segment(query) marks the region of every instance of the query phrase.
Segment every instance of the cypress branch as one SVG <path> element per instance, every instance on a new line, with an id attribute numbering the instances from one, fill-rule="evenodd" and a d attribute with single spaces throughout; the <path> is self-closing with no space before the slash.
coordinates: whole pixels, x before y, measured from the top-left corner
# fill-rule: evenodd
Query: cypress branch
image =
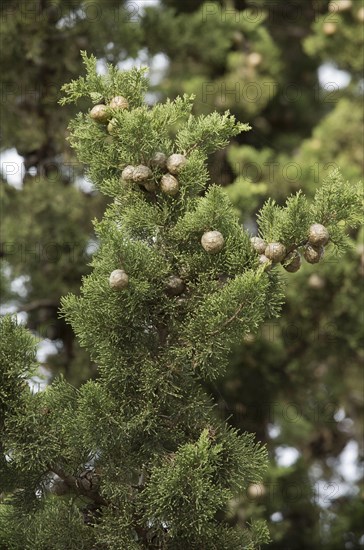
<path id="1" fill-rule="evenodd" d="M 144 69 L 120 72 L 112 66 L 104 77 L 97 74 L 95 58 L 82 53 L 88 75 L 65 86 L 63 104 L 87 97 L 94 103 L 103 101 L 109 124 L 97 122 L 87 113 L 80 113 L 70 125 L 70 141 L 82 162 L 88 163 L 89 175 L 100 191 L 114 198 L 103 219 L 94 223 L 100 244 L 92 260 L 92 273 L 84 278 L 80 296 L 68 295 L 62 301 L 62 315 L 71 323 L 81 343 L 99 366 L 99 379 L 85 384 L 77 391 L 60 378 L 39 395 L 23 391 L 16 396 L 12 387 L 23 388 L 20 382 L 33 366 L 35 347 L 27 332 L 8 317 L 1 321 L 8 341 L 3 348 L 0 401 L 4 430 L 1 442 L 4 455 L 12 458 L 1 466 L 14 481 L 13 468 L 38 478 L 38 485 L 22 483 L 33 495 L 34 509 L 31 516 L 37 534 L 30 533 L 41 549 L 48 543 L 50 530 L 59 528 L 69 513 L 72 534 L 67 548 L 80 548 L 80 536 L 86 532 L 87 548 L 167 548 L 252 549 L 267 541 L 267 527 L 259 522 L 238 530 L 221 520 L 222 513 L 248 484 L 260 481 L 267 465 L 267 450 L 250 434 L 234 431 L 216 418 L 213 405 L 200 384 L 224 374 L 231 349 L 247 333 L 256 331 L 266 318 L 279 315 L 284 290 L 279 271 L 290 253 L 312 243 L 312 225 L 326 223 L 331 242 L 341 249 L 345 241 L 345 222 L 355 225 L 361 216 L 359 192 L 349 202 L 349 188 L 335 172 L 318 191 L 312 203 L 300 192 L 289 198 L 283 207 L 269 200 L 259 214 L 260 235 L 270 257 L 263 264 L 248 233 L 243 229 L 225 192 L 215 184 L 206 189 L 208 178 L 206 165 L 209 152 L 225 146 L 232 137 L 250 128 L 227 113 L 196 117 L 191 114 L 192 100 L 186 96 L 150 108 L 144 102 L 147 85 Z M 72 495 L 49 495 L 50 471 L 62 479 Z M 169 168 L 177 183 L 177 192 L 168 193 L 161 183 Z M 166 165 L 154 165 L 155 153 L 166 155 Z M 48 523 L 45 533 L 38 529 L 45 517 Z M 177 153 L 181 166 L 168 161 Z M 19 501 L 14 506 L 20 513 L 26 504 Z M 116 95 L 122 108 L 109 104 Z M 279 260 L 274 253 L 278 244 Z"/>

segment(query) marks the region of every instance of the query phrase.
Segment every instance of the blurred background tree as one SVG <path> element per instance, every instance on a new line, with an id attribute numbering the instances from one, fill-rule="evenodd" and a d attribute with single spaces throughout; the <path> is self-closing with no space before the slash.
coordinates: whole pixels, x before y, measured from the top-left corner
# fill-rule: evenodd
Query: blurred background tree
<path id="1" fill-rule="evenodd" d="M 362 62 L 357 59 L 363 47 L 363 4 L 349 0 L 276 2 L 267 0 L 185 3 L 167 0 L 161 3 L 159 15 L 154 8 L 147 11 L 144 23 L 151 51 L 155 53 L 163 49 L 170 61 L 165 77 L 157 87 L 161 94 L 172 96 L 185 89 L 196 94 L 200 110 L 228 108 L 241 119 L 250 123 L 254 130 L 240 138 L 221 156 L 211 159 L 212 178 L 225 186 L 243 219 L 251 217 L 249 226 L 254 233 L 256 212 L 268 195 L 280 202 L 286 194 L 301 188 L 309 195 L 334 166 L 340 166 L 346 178 L 357 182 L 363 170 Z M 234 502 L 229 517 L 232 522 L 245 521 L 253 512 L 271 520 L 272 549 L 318 548 L 358 548 L 364 546 L 364 532 L 358 520 L 364 510 L 362 478 L 360 472 L 363 410 L 362 379 L 362 312 L 360 306 L 360 285 L 363 274 L 363 254 L 362 235 L 352 234 L 352 251 L 339 261 L 329 256 L 321 267 L 307 266 L 290 279 L 285 314 L 279 322 L 266 325 L 258 338 L 247 339 L 244 345 L 233 352 L 230 373 L 216 385 L 208 388 L 218 404 L 221 414 L 242 430 L 254 431 L 259 439 L 268 442 L 271 458 L 271 468 L 264 485 L 254 487 L 238 502 Z M 148 34 L 151 23 L 161 21 L 158 32 Z M 351 472 L 342 463 L 350 457 L 353 462 Z"/>
<path id="2" fill-rule="evenodd" d="M 133 12 L 120 0 L 88 2 L 77 0 L 37 0 L 23 1 L 9 0 L 1 3 L 1 36 L 2 94 L 1 109 L 2 131 L 2 149 L 14 148 L 19 156 L 8 161 L 3 157 L 2 205 L 4 211 L 2 229 L 2 278 L 16 281 L 8 290 L 13 290 L 12 295 L 7 294 L 4 286 L 3 301 L 12 300 L 12 307 L 26 315 L 28 326 L 47 342 L 45 364 L 48 374 L 63 372 L 70 381 L 77 384 L 95 373 L 94 367 L 75 341 L 72 330 L 57 314 L 60 297 L 70 291 L 78 292 L 82 276 L 89 271 L 87 265 L 96 244 L 90 219 L 103 213 L 104 199 L 97 195 L 82 177 L 82 171 L 66 142 L 68 122 L 76 110 L 71 107 L 62 110 L 58 104 L 61 85 L 82 72 L 80 49 L 86 49 L 104 61 L 118 63 L 138 53 L 140 41 L 140 32 L 137 24 L 132 21 Z M 9 185 L 10 176 L 17 176 L 18 186 Z"/>
<path id="3" fill-rule="evenodd" d="M 24 158 L 24 184 L 18 191 L 6 183 L 3 203 L 8 213 L 5 242 L 16 246 L 3 248 L 5 266 L 2 277 L 5 294 L 27 312 L 29 324 L 41 332 L 43 314 L 61 351 L 47 360 L 47 365 L 64 371 L 71 382 L 78 383 L 92 372 L 88 358 L 75 349 L 72 335 L 55 315 L 60 295 L 77 290 L 86 267 L 93 236 L 88 221 L 91 208 L 97 216 L 104 206 L 94 192 L 81 190 L 76 167 L 70 177 L 64 167 L 73 162 L 65 141 L 65 126 L 71 112 L 57 108 L 55 98 L 62 83 L 80 71 L 79 48 L 114 62 L 134 59 L 152 64 L 158 55 L 162 77 L 155 79 L 155 94 L 150 101 L 192 92 L 197 96 L 196 113 L 227 109 L 254 128 L 229 147 L 210 158 L 211 180 L 226 186 L 231 199 L 254 234 L 256 213 L 268 195 L 279 201 L 301 187 L 309 196 L 333 167 L 340 166 L 345 178 L 356 182 L 363 172 L 362 60 L 364 8 L 362 0 L 297 0 L 287 3 L 271 0 L 228 0 L 217 2 L 162 0 L 158 2 L 92 2 L 94 13 L 87 2 L 34 2 L 44 10 L 41 24 L 15 10 L 17 2 L 4 3 L 12 17 L 2 22 L 3 38 L 12 46 L 2 53 L 4 90 L 10 90 L 2 100 L 3 147 L 15 147 Z M 363 234 L 352 234 L 352 251 L 338 261 L 328 256 L 322 266 L 306 266 L 290 278 L 284 316 L 278 322 L 265 325 L 258 338 L 251 338 L 233 352 L 228 376 L 206 390 L 217 400 L 218 412 L 241 430 L 253 431 L 270 449 L 271 467 L 263 486 L 254 486 L 231 506 L 228 516 L 232 523 L 261 516 L 270 522 L 272 541 L 269 547 L 278 549 L 364 548 L 364 532 L 359 521 L 364 509 L 364 489 L 360 469 L 363 410 L 361 366 L 363 335 L 360 286 L 364 270 Z M 69 262 L 70 248 L 57 255 L 58 262 L 20 251 L 49 242 L 77 243 L 76 261 Z M 38 90 L 31 102 L 20 86 L 19 73 L 26 90 Z M 22 276 L 22 286 L 9 284 L 10 279 Z M 66 352 L 69 340 L 72 353 Z"/>

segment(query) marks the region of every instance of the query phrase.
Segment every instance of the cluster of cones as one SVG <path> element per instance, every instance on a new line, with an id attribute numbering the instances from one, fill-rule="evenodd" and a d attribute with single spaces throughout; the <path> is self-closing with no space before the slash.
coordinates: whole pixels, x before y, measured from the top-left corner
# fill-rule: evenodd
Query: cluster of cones
<path id="1" fill-rule="evenodd" d="M 268 268 L 274 264 L 281 263 L 287 272 L 296 272 L 300 269 L 302 262 L 302 258 L 301 254 L 297 248 L 302 249 L 302 255 L 308 263 L 314 264 L 319 262 L 324 256 L 325 247 L 329 240 L 329 234 L 325 226 L 319 223 L 315 223 L 310 226 L 307 241 L 296 247 L 292 250 L 287 250 L 285 246 L 279 242 L 274 242 L 268 243 L 263 239 L 259 237 L 252 237 L 251 241 L 253 248 L 260 254 L 259 259 L 260 263 Z"/>

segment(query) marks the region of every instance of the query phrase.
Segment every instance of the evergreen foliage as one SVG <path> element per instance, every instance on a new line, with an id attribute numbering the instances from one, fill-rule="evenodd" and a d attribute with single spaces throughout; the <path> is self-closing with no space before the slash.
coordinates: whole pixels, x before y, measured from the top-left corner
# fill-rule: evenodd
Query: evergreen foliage
<path id="1" fill-rule="evenodd" d="M 95 244 L 95 238 L 90 221 L 94 216 L 100 216 L 105 206 L 105 199 L 82 184 L 82 168 L 65 139 L 69 119 L 75 114 L 77 108 L 71 105 L 63 109 L 57 104 L 62 84 L 81 74 L 82 64 L 79 52 L 82 47 L 104 59 L 118 63 L 130 55 L 136 55 L 139 49 L 140 27 L 132 17 L 132 8 L 122 0 L 96 1 L 91 3 L 83 0 L 5 0 L 1 3 L 0 16 L 2 84 L 0 110 L 2 133 L 2 149 L 15 149 L 20 159 L 10 157 L 10 163 L 3 157 L 2 168 L 4 175 L 1 182 L 1 279 L 2 301 L 14 311 L 21 311 L 30 329 L 39 336 L 52 342 L 52 351 L 43 362 L 50 377 L 61 372 L 73 383 L 79 384 L 91 375 L 95 375 L 95 369 L 75 341 L 73 331 L 57 314 L 60 296 L 70 291 L 76 292 L 80 285 L 81 277 L 89 271 L 87 264 Z M 17 188 L 13 188 L 11 176 L 17 179 Z M 9 288 L 16 278 L 18 283 L 14 289 Z"/>
<path id="2" fill-rule="evenodd" d="M 115 93 L 129 100 L 129 109 L 108 108 L 113 127 L 98 124 L 86 113 L 80 113 L 71 125 L 70 140 L 97 187 L 114 198 L 102 221 L 94 223 L 100 245 L 92 260 L 93 271 L 84 278 L 80 296 L 70 294 L 63 299 L 63 315 L 71 322 L 80 342 L 99 366 L 99 380 L 90 380 L 77 390 L 61 377 L 41 393 L 32 393 L 25 388 L 7 404 L 7 393 L 13 391 L 13 378 L 22 380 L 34 363 L 35 344 L 24 329 L 8 316 L 1 320 L 4 339 L 2 377 L 5 381 L 3 430 L 1 436 L 2 466 L 9 493 L 0 507 L 0 542 L 7 548 L 101 548 L 164 548 L 253 549 L 268 541 L 267 525 L 259 521 L 243 528 L 231 526 L 224 516 L 235 498 L 250 485 L 260 483 L 267 464 L 267 451 L 252 434 L 242 433 L 217 419 L 211 400 L 202 385 L 224 374 L 232 349 L 245 335 L 255 332 L 266 318 L 279 316 L 284 288 L 279 265 L 263 266 L 223 189 L 211 184 L 202 197 L 201 190 L 207 183 L 207 155 L 249 126 L 237 123 L 229 113 L 196 117 L 190 113 L 191 100 L 186 97 L 147 108 L 143 100 L 148 85 L 142 70 L 120 73 L 112 68 L 101 78 L 96 73 L 96 58 L 83 54 L 88 76 L 65 86 L 66 102 L 88 96 L 93 101 L 109 102 Z M 360 195 L 352 190 L 352 201 L 347 201 L 349 187 L 336 172 L 323 185 L 311 203 L 300 193 L 288 199 L 283 209 L 270 200 L 259 215 L 263 238 L 280 238 L 287 252 L 307 244 L 309 226 L 314 222 L 336 223 L 342 243 L 347 229 L 337 221 L 357 223 L 360 215 Z M 166 195 L 160 185 L 163 170 L 153 167 L 151 158 L 157 152 L 185 154 L 187 162 L 177 175 L 180 188 L 176 196 Z M 150 181 L 138 184 L 123 180 L 121 173 L 128 164 L 151 166 Z M 224 237 L 223 248 L 209 254 L 200 241 L 208 231 L 218 231 Z M 108 276 L 118 268 L 128 274 L 128 285 L 122 289 L 111 288 Z M 185 285 L 177 295 L 169 294 L 169 276 L 179 276 Z"/>
<path id="3" fill-rule="evenodd" d="M 308 199 L 312 198 L 322 181 L 339 167 L 344 181 L 349 180 L 354 190 L 363 173 L 363 142 L 362 75 L 359 69 L 363 40 L 364 5 L 360 0 L 297 0 L 290 2 L 255 0 L 217 2 L 161 0 L 157 8 L 166 28 L 173 29 L 177 19 L 185 21 L 174 34 L 173 44 L 159 42 L 171 60 L 157 89 L 164 97 L 188 89 L 200 99 L 193 108 L 196 114 L 214 108 L 223 110 L 227 103 L 233 113 L 243 120 L 248 119 L 254 131 L 237 136 L 228 148 L 209 159 L 209 167 L 214 180 L 225 186 L 242 223 L 256 234 L 256 214 L 269 196 L 282 207 L 288 196 L 302 189 Z M 286 299 L 280 319 L 266 322 L 256 335 L 249 334 L 233 352 L 226 375 L 208 386 L 224 419 L 233 427 L 254 432 L 267 444 L 271 461 L 263 485 L 258 486 L 256 496 L 247 493 L 234 501 L 234 512 L 228 517 L 232 524 L 243 524 L 247 514 L 265 517 L 269 523 L 272 540 L 269 546 L 272 550 L 310 548 L 317 550 L 341 549 L 345 546 L 361 547 L 363 531 L 356 518 L 362 513 L 363 477 L 361 473 L 363 430 L 362 361 L 363 326 L 360 300 L 363 272 L 363 232 L 350 231 L 350 241 L 346 241 L 347 252 L 339 258 L 328 251 L 320 264 L 309 265 L 304 262 L 298 274 L 287 274 Z M 219 67 L 205 61 L 209 54 L 210 30 L 201 26 L 195 38 L 193 55 L 186 55 L 185 34 L 194 23 L 197 11 L 211 21 L 221 12 L 220 24 L 225 23 L 230 45 L 218 41 L 225 54 Z M 236 29 L 253 20 L 266 30 L 273 47 L 265 48 L 262 34 L 243 32 L 239 36 L 230 31 L 227 22 Z M 299 452 L 299 458 L 289 466 L 280 465 L 286 450 Z M 249 53 L 261 53 L 260 63 L 253 67 L 249 64 Z M 240 56 L 237 73 L 231 78 L 233 70 L 230 60 L 233 54 Z M 353 461 L 353 470 L 346 467 L 349 456 Z M 168 22 L 166 6 L 173 10 Z M 249 101 L 248 90 L 257 94 Z M 334 237 L 342 248 L 341 238 Z"/>

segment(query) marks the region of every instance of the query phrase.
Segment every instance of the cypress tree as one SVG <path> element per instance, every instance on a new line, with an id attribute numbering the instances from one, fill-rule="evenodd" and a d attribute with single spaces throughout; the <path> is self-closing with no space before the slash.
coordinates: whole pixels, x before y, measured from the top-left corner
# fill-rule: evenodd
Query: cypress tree
<path id="1" fill-rule="evenodd" d="M 224 190 L 208 181 L 207 156 L 227 144 L 230 138 L 250 128 L 228 113 L 192 116 L 193 99 L 187 95 L 149 107 L 144 101 L 148 85 L 143 69 L 120 72 L 110 65 L 104 77 L 96 72 L 96 57 L 83 55 L 88 75 L 65 86 L 64 104 L 86 97 L 95 105 L 86 113 L 79 113 L 70 126 L 70 141 L 98 189 L 113 199 L 102 220 L 94 224 L 100 246 L 92 261 L 92 273 L 83 279 L 80 296 L 68 295 L 63 300 L 63 314 L 99 368 L 99 378 L 84 384 L 77 390 L 61 377 L 41 393 L 31 393 L 24 381 L 34 369 L 35 343 L 24 328 L 8 317 L 2 319 L 1 376 L 1 477 L 5 494 L 0 509 L 0 541 L 5 548 L 88 548 L 252 549 L 269 540 L 266 524 L 246 522 L 245 529 L 231 526 L 224 516 L 247 485 L 259 484 L 266 466 L 267 451 L 251 434 L 242 433 L 219 420 L 204 385 L 224 375 L 233 346 L 245 335 L 256 332 L 264 321 L 279 315 L 283 298 L 282 270 L 293 271 L 300 267 L 301 253 L 310 262 L 320 258 L 327 247 L 341 253 L 347 247 L 347 226 L 355 227 L 360 219 L 360 192 L 335 172 L 322 183 L 311 202 L 300 192 L 289 197 L 283 207 L 268 199 L 258 215 L 260 239 L 252 238 L 242 226 Z"/>

